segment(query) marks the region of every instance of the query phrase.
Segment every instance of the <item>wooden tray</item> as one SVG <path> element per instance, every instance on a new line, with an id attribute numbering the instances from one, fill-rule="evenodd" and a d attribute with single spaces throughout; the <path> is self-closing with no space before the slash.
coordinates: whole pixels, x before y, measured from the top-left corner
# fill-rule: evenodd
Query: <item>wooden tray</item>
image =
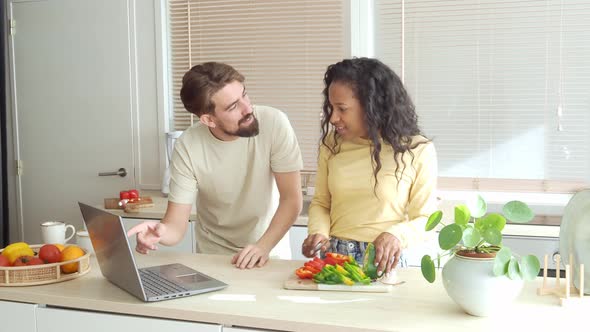
<path id="1" fill-rule="evenodd" d="M 391 292 L 394 286 L 405 282 L 398 282 L 395 284 L 385 284 L 378 281 L 373 282 L 369 285 L 357 284 L 350 286 L 342 284 L 343 285 L 336 285 L 318 284 L 310 279 L 300 279 L 294 275 L 283 283 L 283 288 L 295 290 L 310 290 L 333 291 L 362 292 L 384 293 Z"/>
<path id="2" fill-rule="evenodd" d="M 154 207 L 153 200 L 151 196 L 144 196 L 140 197 L 140 201 L 133 203 L 126 203 L 125 209 L 117 204 L 121 201 L 117 198 L 105 198 L 104 203 L 105 209 L 118 209 L 123 210 L 128 213 L 135 213 L 139 212 L 141 208 L 145 208 Z"/>
<path id="3" fill-rule="evenodd" d="M 74 279 L 86 274 L 90 271 L 90 253 L 82 248 L 81 248 L 86 254 L 76 259 L 63 262 L 48 264 L 26 266 L 10 267 L 0 267 L 0 286 L 28 286 L 54 283 Z M 61 272 L 61 266 L 74 262 L 79 262 L 78 267 L 78 271 L 73 273 L 65 274 Z M 36 254 L 42 245 L 30 245 L 30 247 Z"/>

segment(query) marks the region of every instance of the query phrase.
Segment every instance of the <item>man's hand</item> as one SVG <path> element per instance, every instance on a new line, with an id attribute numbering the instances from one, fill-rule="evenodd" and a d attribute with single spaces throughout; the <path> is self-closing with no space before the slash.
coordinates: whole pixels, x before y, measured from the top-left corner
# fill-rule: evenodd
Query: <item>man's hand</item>
<path id="1" fill-rule="evenodd" d="M 235 265 L 237 268 L 244 269 L 249 269 L 255 266 L 260 267 L 264 266 L 267 262 L 269 258 L 269 254 L 270 250 L 263 249 L 262 247 L 256 244 L 250 244 L 245 247 L 233 256 L 231 263 Z"/>
<path id="2" fill-rule="evenodd" d="M 385 272 L 387 274 L 396 267 L 399 261 L 402 251 L 401 245 L 399 239 L 393 235 L 387 232 L 383 232 L 375 239 L 373 243 L 375 247 L 375 264 L 378 268 L 377 274 L 380 276 Z"/>
<path id="3" fill-rule="evenodd" d="M 318 250 L 317 246 L 320 246 L 319 250 L 323 252 L 327 251 L 330 246 L 329 239 L 325 236 L 321 234 L 315 233 L 317 234 L 312 234 L 307 237 L 303 242 L 302 247 L 302 253 L 304 256 L 309 258 L 314 257 Z"/>
<path id="4" fill-rule="evenodd" d="M 158 244 L 161 238 L 166 231 L 166 225 L 159 222 L 147 221 L 133 227 L 127 232 L 127 236 L 130 237 L 137 234 L 136 238 L 137 242 L 136 247 L 136 251 L 142 254 L 147 254 L 151 250 L 158 250 L 156 244 Z"/>

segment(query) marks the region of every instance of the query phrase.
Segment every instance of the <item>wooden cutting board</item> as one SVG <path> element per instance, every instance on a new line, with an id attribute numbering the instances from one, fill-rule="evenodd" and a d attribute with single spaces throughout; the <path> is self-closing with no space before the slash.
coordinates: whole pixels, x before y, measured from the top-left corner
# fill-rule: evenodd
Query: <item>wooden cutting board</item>
<path id="1" fill-rule="evenodd" d="M 376 281 L 369 285 L 357 284 L 350 286 L 342 284 L 343 285 L 336 285 L 318 284 L 309 279 L 299 279 L 295 275 L 284 282 L 283 288 L 294 290 L 310 290 L 333 291 L 362 292 L 367 292 L 384 293 L 391 292 L 394 286 L 405 282 L 398 282 L 395 284 L 386 284 Z"/>
<path id="2" fill-rule="evenodd" d="M 152 198 L 149 196 L 143 196 L 139 202 L 133 203 L 127 203 L 125 208 L 118 205 L 120 199 L 116 198 L 105 198 L 104 201 L 105 209 L 119 209 L 124 210 L 128 213 L 139 212 L 141 208 L 155 207 Z"/>

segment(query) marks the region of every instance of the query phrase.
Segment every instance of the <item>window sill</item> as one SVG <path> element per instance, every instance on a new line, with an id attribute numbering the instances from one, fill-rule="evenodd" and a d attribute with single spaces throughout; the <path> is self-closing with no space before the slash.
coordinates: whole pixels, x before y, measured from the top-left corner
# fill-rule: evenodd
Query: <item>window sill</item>
<path id="1" fill-rule="evenodd" d="M 459 204 L 463 203 L 479 194 L 485 199 L 488 205 L 488 211 L 493 212 L 500 212 L 503 205 L 507 202 L 513 200 L 519 200 L 527 203 L 536 215 L 541 216 L 556 216 L 561 217 L 567 204 L 574 194 L 537 193 L 500 192 L 487 192 L 438 190 L 437 197 L 442 201 L 441 204 L 445 206 Z"/>

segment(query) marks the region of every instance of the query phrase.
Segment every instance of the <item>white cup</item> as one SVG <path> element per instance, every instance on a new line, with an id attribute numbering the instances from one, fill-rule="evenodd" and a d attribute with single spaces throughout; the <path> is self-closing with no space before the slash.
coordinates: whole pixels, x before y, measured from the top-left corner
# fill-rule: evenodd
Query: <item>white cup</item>
<path id="1" fill-rule="evenodd" d="M 91 253 L 93 252 L 93 248 L 92 244 L 88 231 L 83 230 L 76 232 L 76 244 L 87 252 Z"/>
<path id="2" fill-rule="evenodd" d="M 74 235 L 76 231 L 74 226 L 60 221 L 46 221 L 41 224 L 42 241 L 46 244 L 64 244 L 71 239 Z M 67 238 L 66 235 L 67 229 L 71 229 L 72 230 L 71 234 Z"/>

